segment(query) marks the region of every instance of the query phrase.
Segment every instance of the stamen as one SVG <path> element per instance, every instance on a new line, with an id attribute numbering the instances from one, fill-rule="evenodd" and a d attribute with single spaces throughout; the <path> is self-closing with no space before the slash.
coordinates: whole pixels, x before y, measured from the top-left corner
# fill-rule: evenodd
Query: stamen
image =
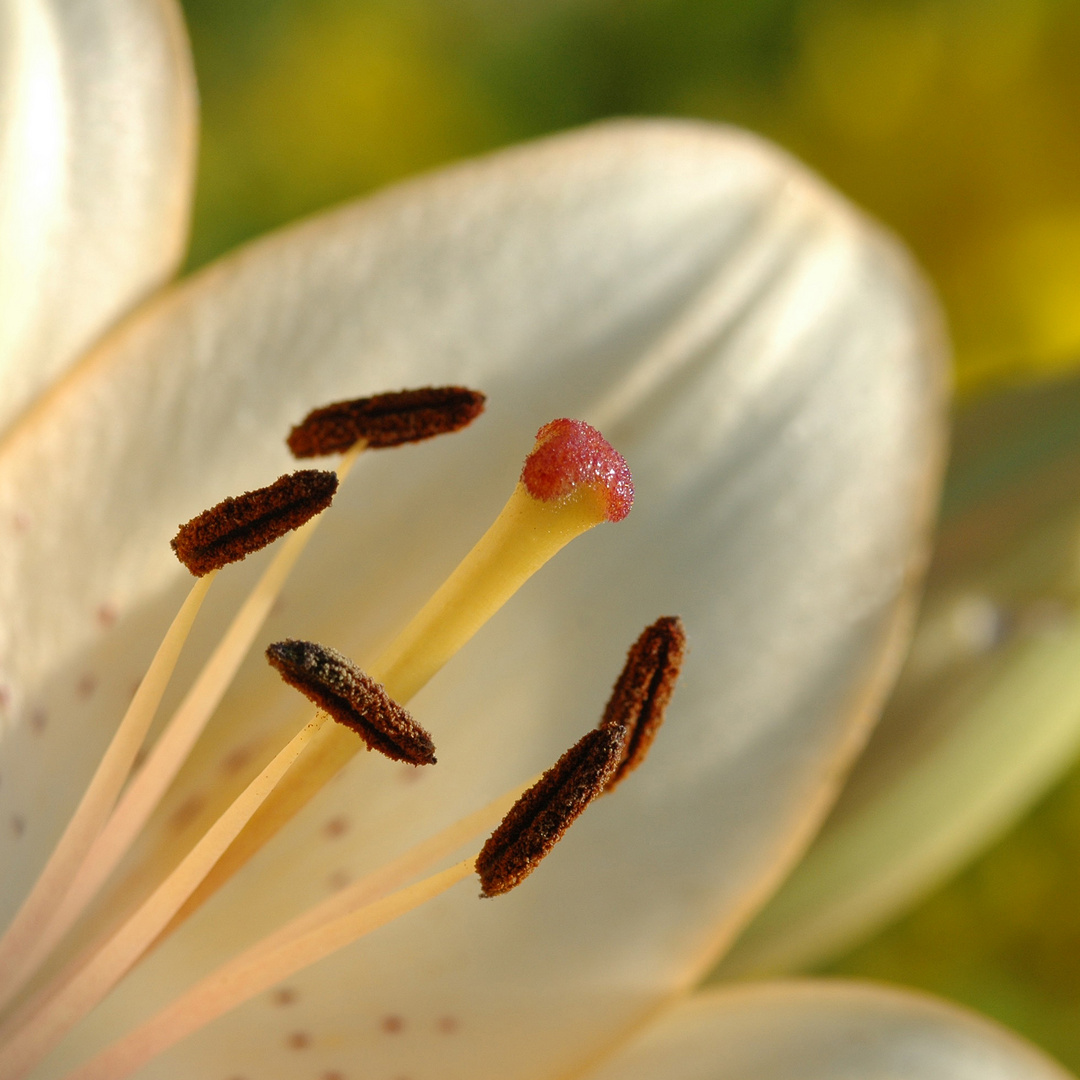
<path id="1" fill-rule="evenodd" d="M 423 440 L 462 429 L 483 412 L 485 396 L 479 392 L 456 386 L 417 389 L 334 403 L 313 411 L 298 425 L 293 428 L 287 440 L 290 449 L 296 458 L 305 458 L 345 451 L 362 440 L 371 449 L 390 447 Z"/>
<path id="2" fill-rule="evenodd" d="M 616 726 L 593 729 L 561 757 L 554 767 L 520 798 L 481 850 L 475 862 L 484 898 L 500 895 L 519 885 L 537 866 L 591 801 L 603 792 L 623 760 L 629 735 L 629 728 Z"/>
<path id="3" fill-rule="evenodd" d="M 313 516 L 328 505 L 338 485 L 366 445 L 413 441 L 463 426 L 483 409 L 483 394 L 448 388 L 370 399 L 367 411 L 379 428 L 381 410 L 383 436 L 354 442 L 334 474 L 308 470 L 281 479 L 272 486 L 220 504 L 184 526 L 172 544 L 183 561 L 200 579 L 158 653 L 80 807 L 25 906 L 27 917 L 19 916 L 0 945 L 6 979 L 4 1002 L 10 999 L 72 925 L 130 845 L 184 759 L 222 695 L 318 520 Z M 191 621 L 217 568 L 258 549 L 291 529 L 295 531 L 249 597 L 155 747 L 154 751 L 102 828 L 155 711 Z M 413 739 L 404 756 L 434 760 L 419 727 L 420 739 Z M 393 417 L 384 416 L 389 406 L 397 402 L 396 435 Z M 5 943 L 18 945 L 14 953 L 3 953 Z"/>
<path id="4" fill-rule="evenodd" d="M 473 636 L 532 575 L 571 540 L 604 521 L 621 519 L 628 511 L 633 488 L 625 462 L 594 428 L 577 421 L 556 421 L 544 427 L 522 470 L 535 480 L 536 495 L 520 481 L 495 522 L 393 643 L 366 669 L 396 701 L 405 704 Z M 325 728 L 302 762 L 283 780 L 173 923 L 177 926 L 239 869 L 309 801 L 358 752 L 356 741 L 338 726 Z M 557 479 L 559 461 L 570 472 L 571 480 L 564 484 Z M 534 454 L 542 453 L 544 464 L 533 472 L 529 464 Z"/>
<path id="5" fill-rule="evenodd" d="M 686 639 L 682 621 L 677 617 L 663 617 L 644 630 L 629 651 L 626 663 L 613 689 L 600 726 L 606 728 L 619 727 L 626 728 L 629 734 L 625 756 L 606 786 L 606 791 L 610 792 L 643 761 L 661 725 L 684 659 Z"/>
<path id="6" fill-rule="evenodd" d="M 383 688 L 346 657 L 331 648 L 312 642 L 288 640 L 270 645 L 265 652 L 269 663 L 278 670 L 285 682 L 297 689 L 337 721 L 357 733 L 370 749 L 377 750 L 393 760 L 419 765 L 435 763 L 434 746 L 430 736 L 405 709 L 392 700 Z"/>
<path id="7" fill-rule="evenodd" d="M 90 847 L 68 891 L 47 928 L 38 937 L 28 964 L 28 976 L 68 931 L 131 846 L 179 770 L 226 691 L 296 563 L 323 517 L 317 515 L 290 533 L 235 616 L 207 662 L 151 750 L 149 757 L 132 779 L 98 836 Z M 340 462 L 336 470 L 339 482 L 345 480 L 363 447 L 354 447 Z"/>
<path id="8" fill-rule="evenodd" d="M 335 472 L 316 470 L 301 470 L 283 476 L 269 486 L 226 499 L 192 519 L 179 530 L 171 545 L 182 563 L 197 577 L 242 559 L 303 524 L 330 505 L 339 483 Z"/>

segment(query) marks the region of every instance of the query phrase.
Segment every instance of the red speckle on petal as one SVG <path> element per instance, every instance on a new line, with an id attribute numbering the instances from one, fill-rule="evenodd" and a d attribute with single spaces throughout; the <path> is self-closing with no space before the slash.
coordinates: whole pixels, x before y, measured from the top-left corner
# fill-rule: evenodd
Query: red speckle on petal
<path id="1" fill-rule="evenodd" d="M 323 828 L 324 836 L 330 839 L 335 839 L 341 837 L 348 829 L 348 820 L 343 816 L 339 816 L 332 819 L 325 824 Z"/>
<path id="2" fill-rule="evenodd" d="M 0 685 L 0 710 L 5 710 L 10 706 L 11 696 L 10 690 L 6 686 Z"/>
<path id="3" fill-rule="evenodd" d="M 254 749 L 250 746 L 240 746 L 231 751 L 222 761 L 222 770 L 229 775 L 236 775 L 254 758 Z"/>
<path id="4" fill-rule="evenodd" d="M 448 1035 L 456 1033 L 459 1027 L 459 1022 L 457 1018 L 453 1016 L 443 1016 L 437 1020 L 437 1028 L 440 1033 Z"/>
<path id="5" fill-rule="evenodd" d="M 281 988 L 275 991 L 272 998 L 274 1004 L 280 1006 L 288 1006 L 294 1003 L 297 999 L 298 995 L 295 989 L 287 988 Z"/>
<path id="6" fill-rule="evenodd" d="M 387 1015 L 381 1022 L 381 1027 L 384 1032 L 388 1034 L 398 1034 L 404 1029 L 404 1022 L 403 1018 L 397 1015 Z"/>
<path id="7" fill-rule="evenodd" d="M 100 604 L 96 612 L 96 618 L 97 622 L 101 628 L 106 630 L 114 626 L 118 618 L 118 612 L 116 608 L 113 604 L 107 602 Z"/>
<path id="8" fill-rule="evenodd" d="M 177 830 L 182 830 L 194 822 L 205 806 L 205 799 L 198 795 L 191 795 L 174 812 L 170 820 L 172 827 Z"/>
<path id="9" fill-rule="evenodd" d="M 327 880 L 327 884 L 331 891 L 339 891 L 350 884 L 351 878 L 348 872 L 344 870 L 337 870 L 332 873 Z"/>
<path id="10" fill-rule="evenodd" d="M 428 775 L 427 771 L 411 765 L 405 765 L 399 768 L 398 779 L 404 784 L 411 785 L 423 780 Z"/>
<path id="11" fill-rule="evenodd" d="M 97 686 L 97 680 L 95 676 L 89 673 L 84 673 L 79 679 L 76 685 L 76 692 L 79 697 L 83 699 L 87 699 L 92 696 Z"/>
<path id="12" fill-rule="evenodd" d="M 31 519 L 27 513 L 20 511 L 15 513 L 13 520 L 14 529 L 16 533 L 24 534 L 29 531 L 31 524 Z"/>
<path id="13" fill-rule="evenodd" d="M 42 735 L 46 729 L 48 721 L 47 713 L 41 708 L 35 708 L 30 714 L 29 722 L 32 733 L 36 735 Z"/>
<path id="14" fill-rule="evenodd" d="M 312 1043 L 312 1037 L 308 1032 L 298 1031 L 290 1034 L 286 1041 L 287 1045 L 290 1049 L 299 1050 L 307 1049 Z"/>
<path id="15" fill-rule="evenodd" d="M 569 497 L 581 485 L 589 485 L 599 492 L 605 500 L 606 520 L 614 522 L 626 517 L 632 507 L 634 494 L 633 479 L 626 461 L 595 428 L 582 421 L 565 418 L 554 420 L 539 429 L 536 445 L 525 461 L 520 480 L 532 496 L 541 501 L 558 501 Z"/>

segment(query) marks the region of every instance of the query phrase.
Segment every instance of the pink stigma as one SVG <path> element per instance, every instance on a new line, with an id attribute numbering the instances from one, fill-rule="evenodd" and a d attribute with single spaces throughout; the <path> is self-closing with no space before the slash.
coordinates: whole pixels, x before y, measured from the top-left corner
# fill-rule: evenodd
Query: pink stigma
<path id="1" fill-rule="evenodd" d="M 606 505 L 606 520 L 616 522 L 625 517 L 632 507 L 634 494 L 633 479 L 626 461 L 595 428 L 582 421 L 562 418 L 554 420 L 543 426 L 537 434 L 537 444 L 526 459 L 521 475 L 521 481 L 532 497 L 542 501 L 556 501 L 569 497 L 579 485 L 587 484 L 602 494 Z"/>

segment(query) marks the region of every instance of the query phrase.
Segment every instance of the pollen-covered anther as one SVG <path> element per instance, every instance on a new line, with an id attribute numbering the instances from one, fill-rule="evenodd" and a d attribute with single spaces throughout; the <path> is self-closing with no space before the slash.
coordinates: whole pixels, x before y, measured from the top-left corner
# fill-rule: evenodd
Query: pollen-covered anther
<path id="1" fill-rule="evenodd" d="M 662 617 L 644 630 L 629 651 L 625 665 L 614 687 L 599 726 L 603 728 L 625 728 L 628 733 L 625 757 L 606 786 L 606 791 L 610 792 L 643 761 L 661 725 L 684 659 L 686 648 L 686 636 L 682 621 L 677 617 Z"/>
<path id="2" fill-rule="evenodd" d="M 285 682 L 297 689 L 338 722 L 355 731 L 368 747 L 394 760 L 419 765 L 435 763 L 434 744 L 428 732 L 374 680 L 349 659 L 331 648 L 313 642 L 288 640 L 270 645 L 265 652 L 269 663 L 278 670 Z"/>
<path id="3" fill-rule="evenodd" d="M 291 430 L 286 443 L 295 457 L 305 458 L 345 452 L 362 440 L 369 449 L 385 448 L 423 440 L 456 431 L 468 425 L 484 410 L 485 395 L 458 385 L 407 390 L 334 403 L 314 410 L 298 425 Z"/>
<path id="4" fill-rule="evenodd" d="M 475 862 L 484 897 L 492 897 L 510 891 L 531 874 L 592 800 L 604 791 L 625 755 L 629 729 L 624 727 L 599 727 L 589 732 L 561 757 L 557 763 L 532 787 L 521 796 L 483 847 Z"/>
<path id="5" fill-rule="evenodd" d="M 338 486 L 338 477 L 333 471 L 301 470 L 283 476 L 269 486 L 226 499 L 200 514 L 181 527 L 171 544 L 176 555 L 193 575 L 202 576 L 256 552 L 287 533 L 301 526 L 330 505 Z"/>
<path id="6" fill-rule="evenodd" d="M 583 421 L 561 418 L 547 423 L 538 431 L 536 445 L 525 461 L 521 475 L 521 482 L 532 497 L 545 502 L 557 502 L 567 499 L 584 487 L 590 488 L 601 501 L 603 516 L 609 521 L 619 521 L 628 514 L 633 504 L 634 490 L 632 475 L 626 461 L 611 445 L 598 430 Z"/>

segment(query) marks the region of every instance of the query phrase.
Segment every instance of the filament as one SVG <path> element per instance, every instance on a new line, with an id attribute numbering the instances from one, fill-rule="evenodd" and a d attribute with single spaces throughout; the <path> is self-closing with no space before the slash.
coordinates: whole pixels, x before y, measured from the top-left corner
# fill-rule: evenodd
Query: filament
<path id="1" fill-rule="evenodd" d="M 155 655 L 76 810 L 34 886 L 0 942 L 0 1007 L 4 1006 L 24 984 L 51 947 L 48 928 L 54 923 L 70 886 L 77 875 L 88 846 L 100 830 L 115 803 L 154 716 L 190 629 L 215 577 L 215 571 L 197 579 L 165 635 Z"/>
<path id="2" fill-rule="evenodd" d="M 16 1080 L 34 1066 L 82 1016 L 100 1002 L 144 952 L 250 818 L 253 813 L 310 742 L 327 719 L 322 714 L 303 728 L 234 802 L 141 907 L 56 993 L 50 996 L 41 1009 L 0 1052 L 0 1079 Z"/>

